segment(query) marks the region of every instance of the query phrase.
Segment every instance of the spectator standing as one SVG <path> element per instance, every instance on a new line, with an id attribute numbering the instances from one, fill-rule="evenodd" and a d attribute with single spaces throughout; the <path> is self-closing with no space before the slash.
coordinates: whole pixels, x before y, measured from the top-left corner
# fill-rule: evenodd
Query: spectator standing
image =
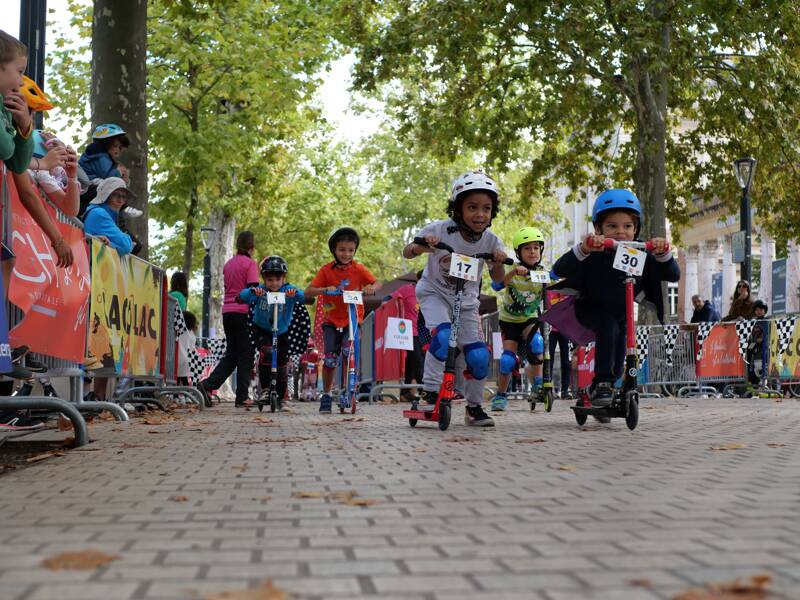
<path id="1" fill-rule="evenodd" d="M 572 366 L 569 348 L 569 340 L 553 326 L 548 336 L 548 345 L 551 364 L 555 357 L 555 351 L 557 346 L 559 352 L 561 381 L 560 394 L 562 399 L 567 399 L 571 398 L 570 388 L 571 376 L 572 373 L 571 364 Z M 548 306 L 552 306 L 558 302 L 564 300 L 567 296 L 554 291 L 547 291 Z"/>
<path id="2" fill-rule="evenodd" d="M 223 269 L 224 285 L 224 301 L 222 309 L 223 327 L 227 344 L 225 354 L 208 378 L 199 384 L 208 393 L 219 388 L 235 370 L 237 370 L 235 407 L 243 407 L 252 405 L 252 401 L 248 397 L 254 356 L 249 336 L 248 313 L 248 305 L 239 299 L 240 293 L 246 288 L 259 286 L 259 267 L 252 257 L 255 250 L 254 234 L 249 231 L 241 231 L 236 240 L 236 255 L 227 261 Z"/>
<path id="3" fill-rule="evenodd" d="M 692 302 L 694 310 L 690 323 L 710 322 L 716 322 L 720 321 L 720 315 L 709 301 L 703 299 L 698 293 L 692 297 Z"/>
<path id="4" fill-rule="evenodd" d="M 742 280 L 737 283 L 735 292 L 732 298 L 732 303 L 728 314 L 721 320 L 727 322 L 741 320 L 745 320 L 753 318 L 754 312 L 754 303 L 751 296 L 751 287 L 746 281 Z"/>
<path id="5" fill-rule="evenodd" d="M 188 297 L 188 282 L 186 274 L 181 271 L 177 271 L 171 276 L 170 283 L 170 289 L 169 296 L 175 298 L 178 303 L 181 310 L 186 312 Z"/>
<path id="6" fill-rule="evenodd" d="M 420 270 L 415 276 L 414 281 L 402 286 L 392 294 L 391 298 L 400 300 L 403 307 L 403 317 L 412 321 L 413 350 L 406 351 L 404 374 L 404 384 L 421 384 L 424 364 L 424 356 L 420 339 L 418 323 L 419 319 L 419 304 L 416 297 L 416 284 L 421 274 Z M 405 389 L 401 394 L 401 399 L 410 402 L 418 399 L 415 389 Z"/>

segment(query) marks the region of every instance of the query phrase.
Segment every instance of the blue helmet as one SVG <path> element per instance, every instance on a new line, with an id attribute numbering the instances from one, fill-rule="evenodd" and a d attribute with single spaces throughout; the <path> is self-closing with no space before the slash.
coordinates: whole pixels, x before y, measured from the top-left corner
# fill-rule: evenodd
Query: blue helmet
<path id="1" fill-rule="evenodd" d="M 41 129 L 36 129 L 33 134 L 34 146 L 33 156 L 37 158 L 42 158 L 47 154 L 49 150 L 45 144 L 45 141 L 41 134 Z"/>
<path id="2" fill-rule="evenodd" d="M 121 135 L 125 135 L 126 133 L 119 125 L 111 123 L 98 125 L 95 129 L 92 138 L 93 140 L 104 139 Z"/>
<path id="3" fill-rule="evenodd" d="M 609 189 L 600 194 L 595 201 L 592 212 L 592 222 L 596 224 L 600 213 L 610 210 L 627 210 L 635 213 L 641 221 L 641 204 L 635 194 L 628 190 L 624 189 Z"/>

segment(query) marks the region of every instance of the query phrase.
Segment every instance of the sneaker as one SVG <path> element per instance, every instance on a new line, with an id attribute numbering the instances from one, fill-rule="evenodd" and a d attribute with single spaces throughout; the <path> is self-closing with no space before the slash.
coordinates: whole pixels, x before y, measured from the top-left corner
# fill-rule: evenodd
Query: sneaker
<path id="1" fill-rule="evenodd" d="M 26 417 L 20 415 L 12 417 L 4 422 L 0 423 L 0 431 L 31 431 L 44 428 L 45 424 L 43 421 Z"/>
<path id="2" fill-rule="evenodd" d="M 325 414 L 332 414 L 332 400 L 330 394 L 324 393 L 321 397 L 319 409 L 319 412 Z"/>
<path id="3" fill-rule="evenodd" d="M 128 206 L 123 209 L 122 212 L 126 217 L 135 218 L 141 217 L 143 215 L 143 211 L 140 210 L 133 207 Z"/>
<path id="4" fill-rule="evenodd" d="M 33 383 L 27 380 L 12 396 L 30 396 L 33 390 Z"/>
<path id="5" fill-rule="evenodd" d="M 491 410 L 494 412 L 504 412 L 507 408 L 507 399 L 506 394 L 502 394 L 498 393 L 492 398 L 491 403 Z"/>
<path id="6" fill-rule="evenodd" d="M 431 405 L 435 404 L 437 400 L 438 396 L 438 391 L 432 391 L 424 390 L 421 398 L 423 403 Z"/>
<path id="7" fill-rule="evenodd" d="M 29 352 L 29 347 L 24 345 L 12 349 L 11 358 L 13 363 L 19 363 L 24 356 Z"/>
<path id="8" fill-rule="evenodd" d="M 58 393 L 52 385 L 47 384 L 43 386 L 43 394 L 44 396 L 53 397 L 58 397 Z"/>
<path id="9" fill-rule="evenodd" d="M 41 362 L 30 357 L 30 355 L 27 355 L 24 360 L 24 367 L 28 370 L 32 372 L 39 373 L 43 373 L 48 371 L 47 367 Z"/>
<path id="10" fill-rule="evenodd" d="M 467 405 L 465 412 L 465 423 L 470 426 L 489 427 L 493 427 L 495 423 L 493 419 L 487 414 L 485 412 L 480 405 Z"/>
<path id="11" fill-rule="evenodd" d="M 614 390 L 610 382 L 601 382 L 597 384 L 591 396 L 591 403 L 593 407 L 607 407 L 612 403 Z"/>

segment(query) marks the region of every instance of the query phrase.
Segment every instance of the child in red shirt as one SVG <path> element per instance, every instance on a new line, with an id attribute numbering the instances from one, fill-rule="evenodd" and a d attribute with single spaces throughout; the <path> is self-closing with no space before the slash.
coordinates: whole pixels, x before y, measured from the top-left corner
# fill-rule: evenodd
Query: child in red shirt
<path id="1" fill-rule="evenodd" d="M 334 257 L 333 261 L 324 265 L 318 272 L 305 292 L 306 298 L 320 295 L 327 291 L 360 290 L 369 295 L 373 294 L 380 286 L 375 284 L 377 280 L 367 268 L 353 259 L 360 242 L 360 237 L 355 229 L 348 227 L 342 227 L 333 232 L 328 241 L 329 248 Z M 343 301 L 342 296 L 326 296 L 322 298 L 324 319 L 323 324 L 324 344 L 323 367 L 323 393 L 320 403 L 319 413 L 332 413 L 330 392 L 337 363 L 349 322 L 348 308 Z M 364 310 L 362 305 L 357 305 L 357 318 L 359 325 L 363 320 Z"/>

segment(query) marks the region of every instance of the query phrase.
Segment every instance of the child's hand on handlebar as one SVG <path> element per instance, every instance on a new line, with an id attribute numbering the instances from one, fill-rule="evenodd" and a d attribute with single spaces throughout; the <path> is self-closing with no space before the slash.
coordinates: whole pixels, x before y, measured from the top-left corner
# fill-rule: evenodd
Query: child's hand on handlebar
<path id="1" fill-rule="evenodd" d="M 603 235 L 593 234 L 589 234 L 584 239 L 581 245 L 581 250 L 586 254 L 593 252 L 600 252 L 604 250 L 604 242 L 605 238 Z"/>
<path id="2" fill-rule="evenodd" d="M 529 274 L 529 270 L 525 267 L 521 265 L 517 265 L 512 271 L 517 275 L 522 276 L 526 276 Z"/>
<path id="3" fill-rule="evenodd" d="M 375 289 L 374 285 L 370 284 L 368 284 L 362 289 L 363 294 L 368 295 L 374 295 L 376 290 Z"/>
<path id="4" fill-rule="evenodd" d="M 439 237 L 434 235 L 428 235 L 424 237 L 429 247 L 421 246 L 423 252 L 433 252 L 436 245 L 441 241 Z"/>
<path id="5" fill-rule="evenodd" d="M 664 238 L 654 238 L 650 240 L 653 248 L 652 250 L 653 254 L 658 255 L 662 255 L 668 252 L 670 248 L 669 242 Z"/>
<path id="6" fill-rule="evenodd" d="M 493 259 L 495 263 L 503 263 L 508 257 L 506 253 L 502 250 L 498 248 L 493 251 Z"/>
<path id="7" fill-rule="evenodd" d="M 286 292 L 285 291 L 287 297 L 291 298 L 296 296 L 297 290 L 293 288 L 289 288 L 291 289 L 287 289 Z"/>
<path id="8" fill-rule="evenodd" d="M 259 287 L 255 287 L 254 290 L 254 294 L 259 297 L 261 297 L 265 295 L 267 291 L 263 288 Z"/>
<path id="9" fill-rule="evenodd" d="M 327 286 L 325 289 L 326 292 L 334 292 L 339 291 L 337 287 L 332 285 L 331 286 Z"/>

